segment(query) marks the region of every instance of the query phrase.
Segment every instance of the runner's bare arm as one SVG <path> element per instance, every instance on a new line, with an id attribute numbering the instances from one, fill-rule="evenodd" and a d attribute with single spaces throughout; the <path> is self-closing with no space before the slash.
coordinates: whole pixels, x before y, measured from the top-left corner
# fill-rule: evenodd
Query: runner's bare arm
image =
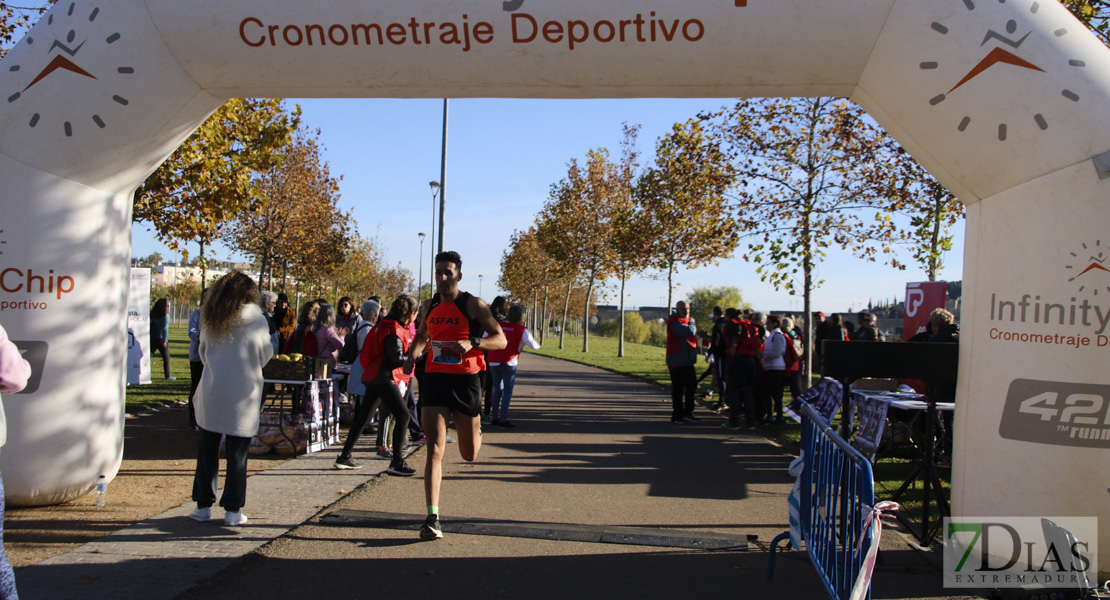
<path id="1" fill-rule="evenodd" d="M 480 298 L 472 296 L 467 305 L 469 316 L 479 322 L 488 337 L 482 338 L 480 344 L 482 350 L 495 350 L 504 349 L 507 345 L 507 340 L 499 324 L 494 318 L 487 304 Z M 469 340 L 464 340 L 460 343 L 464 348 L 468 352 L 471 348 Z"/>
<path id="2" fill-rule="evenodd" d="M 427 321 L 426 317 L 431 301 L 430 299 L 422 304 L 420 311 L 420 324 L 416 334 L 410 346 L 409 352 L 403 365 L 403 372 L 407 374 L 412 372 L 417 358 L 420 356 L 429 340 L 427 329 Z"/>

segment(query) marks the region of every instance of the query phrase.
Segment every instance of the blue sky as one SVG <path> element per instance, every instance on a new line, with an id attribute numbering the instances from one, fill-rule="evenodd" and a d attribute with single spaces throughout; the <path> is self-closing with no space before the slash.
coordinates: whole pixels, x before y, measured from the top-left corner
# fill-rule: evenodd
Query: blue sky
<path id="1" fill-rule="evenodd" d="M 547 198 L 550 186 L 566 175 L 566 163 L 593 148 L 605 147 L 618 157 L 623 122 L 641 123 L 640 156 L 650 161 L 656 140 L 676 123 L 729 103 L 728 99 L 543 100 L 465 99 L 450 101 L 447 156 L 445 249 L 458 250 L 464 259 L 463 288 L 489 299 L 501 291 L 496 288 L 501 257 L 514 230 L 527 229 Z M 419 232 L 425 232 L 423 278 L 427 282 L 432 220 L 432 196 L 427 182 L 440 179 L 442 99 L 306 99 L 288 101 L 302 105 L 305 126 L 319 128 L 332 175 L 342 175 L 340 206 L 353 210 L 361 234 L 380 239 L 390 262 L 399 262 L 418 275 Z M 814 310 L 858 310 L 871 299 L 902 297 L 906 282 L 926 280 L 923 270 L 911 266 L 905 271 L 861 261 L 844 252 L 832 251 L 817 273 L 825 282 L 813 295 Z M 754 267 L 737 257 L 695 270 L 679 270 L 675 299 L 694 286 L 729 285 L 740 288 L 745 300 L 762 310 L 801 310 L 802 300 L 759 281 Z M 666 303 L 666 279 L 649 279 L 650 272 L 628 284 L 626 306 L 656 306 Z M 133 227 L 133 257 L 160 251 L 169 261 L 173 255 L 156 241 L 143 223 Z M 962 280 L 963 225 L 959 226 L 956 248 L 945 256 L 947 266 L 940 279 Z M 221 248 L 217 258 L 236 258 L 230 251 Z M 615 290 L 607 299 L 616 304 Z"/>

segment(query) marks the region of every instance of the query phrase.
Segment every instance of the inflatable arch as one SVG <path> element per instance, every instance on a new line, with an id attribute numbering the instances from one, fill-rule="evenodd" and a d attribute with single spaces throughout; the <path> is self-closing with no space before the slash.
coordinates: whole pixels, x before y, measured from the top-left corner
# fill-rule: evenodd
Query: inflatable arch
<path id="1" fill-rule="evenodd" d="M 845 96 L 859 103 L 968 206 L 953 505 L 957 515 L 1078 515 L 1103 517 L 1099 540 L 1109 548 L 1110 381 L 1104 369 L 1110 354 L 1110 201 L 1110 121 L 1110 51 L 1054 0 L 785 0 L 631 1 L 445 0 L 318 3 L 264 0 L 60 0 L 0 64 L 0 321 L 27 351 L 40 378 L 28 393 L 6 397 L 9 441 L 0 458 L 11 504 L 59 503 L 88 492 L 98 474 L 117 472 L 122 449 L 126 299 L 132 190 L 208 115 L 230 97 L 642 97 Z M 1110 553 L 1104 553 L 1100 571 L 1109 571 Z"/>

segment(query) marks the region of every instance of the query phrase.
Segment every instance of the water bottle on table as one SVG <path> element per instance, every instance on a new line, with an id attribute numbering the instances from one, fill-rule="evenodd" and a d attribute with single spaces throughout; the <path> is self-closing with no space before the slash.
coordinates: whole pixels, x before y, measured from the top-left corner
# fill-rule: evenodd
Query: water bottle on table
<path id="1" fill-rule="evenodd" d="M 96 483 L 95 506 L 102 507 L 106 505 L 107 493 L 107 481 L 105 475 L 100 475 Z"/>

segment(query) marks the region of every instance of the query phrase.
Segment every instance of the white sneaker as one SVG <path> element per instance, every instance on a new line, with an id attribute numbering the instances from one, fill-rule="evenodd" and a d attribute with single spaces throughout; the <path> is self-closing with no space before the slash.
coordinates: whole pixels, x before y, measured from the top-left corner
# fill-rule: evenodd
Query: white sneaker
<path id="1" fill-rule="evenodd" d="M 188 515 L 191 519 L 202 522 L 206 522 L 211 520 L 211 508 L 202 508 L 198 507 L 191 511 Z"/>
<path id="2" fill-rule="evenodd" d="M 242 510 L 237 512 L 226 512 L 224 522 L 228 526 L 239 526 L 247 523 L 248 519 L 246 515 L 242 513 Z"/>

